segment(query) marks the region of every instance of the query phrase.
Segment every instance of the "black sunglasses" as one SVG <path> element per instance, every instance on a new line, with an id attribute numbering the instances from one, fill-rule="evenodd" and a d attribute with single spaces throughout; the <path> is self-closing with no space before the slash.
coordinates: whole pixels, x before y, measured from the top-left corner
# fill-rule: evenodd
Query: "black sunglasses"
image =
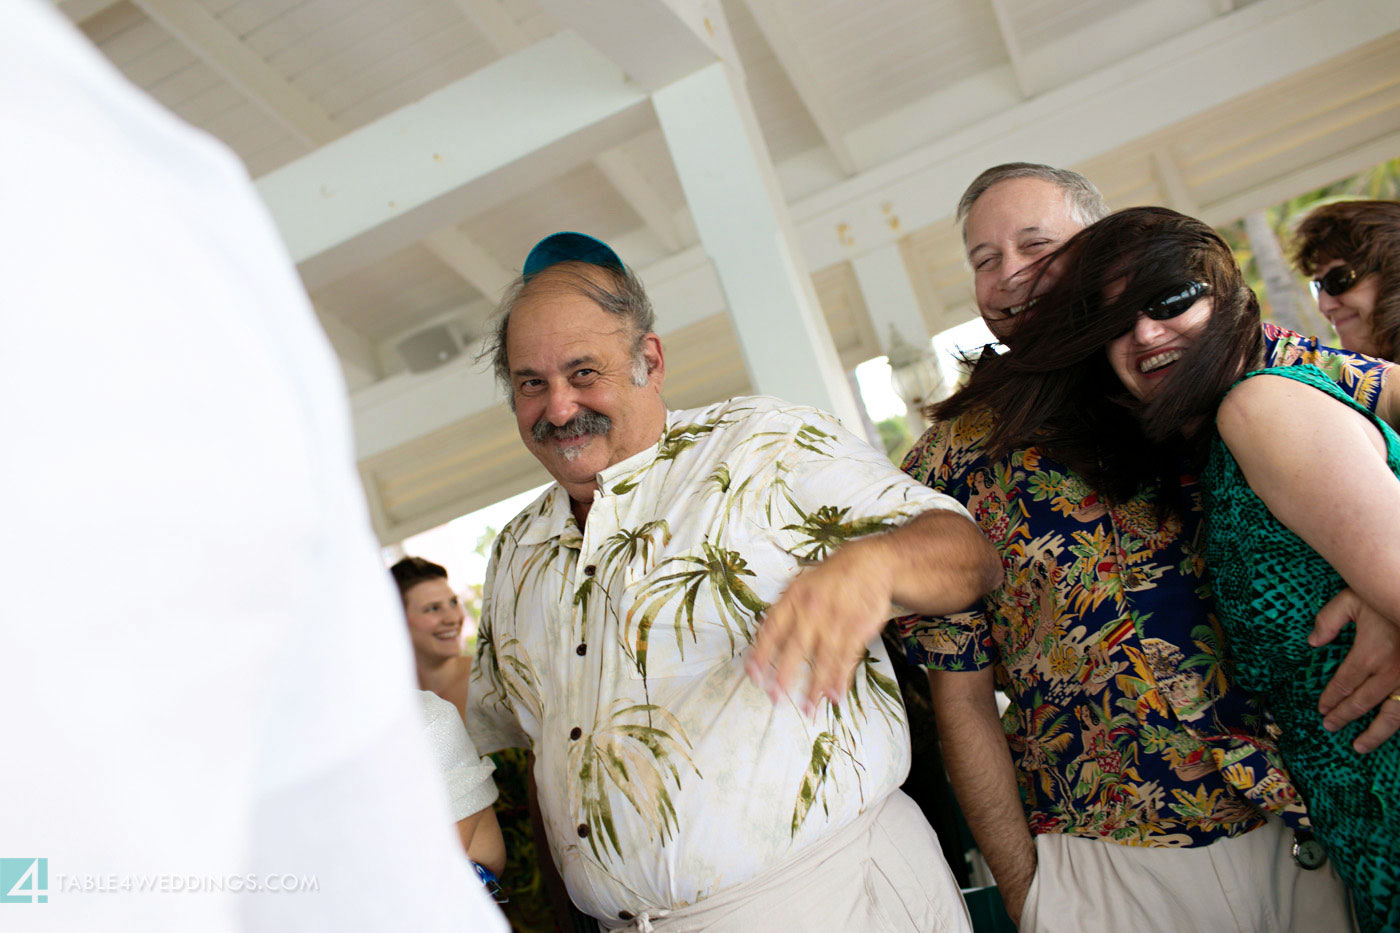
<path id="1" fill-rule="evenodd" d="M 1143 312 L 1148 318 L 1159 321 L 1168 320 L 1179 316 L 1191 307 L 1202 297 L 1210 293 L 1210 287 L 1207 283 L 1194 281 L 1173 288 L 1147 305 Z"/>
<path id="2" fill-rule="evenodd" d="M 1349 290 L 1356 284 L 1357 278 L 1356 271 L 1352 268 L 1344 265 L 1333 267 L 1321 276 L 1311 280 L 1310 285 L 1313 296 L 1317 298 L 1321 292 L 1325 291 L 1329 296 L 1337 297 Z"/>

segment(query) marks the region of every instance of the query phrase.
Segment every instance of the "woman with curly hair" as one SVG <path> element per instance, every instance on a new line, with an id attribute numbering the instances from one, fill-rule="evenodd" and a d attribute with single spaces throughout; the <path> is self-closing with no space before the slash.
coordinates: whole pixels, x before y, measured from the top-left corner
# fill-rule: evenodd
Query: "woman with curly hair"
<path id="1" fill-rule="evenodd" d="M 1309 279 L 1321 313 L 1332 323 L 1344 348 L 1383 359 L 1400 360 L 1400 201 L 1342 201 L 1323 205 L 1310 212 L 1299 225 L 1295 234 L 1294 255 L 1296 268 Z"/>

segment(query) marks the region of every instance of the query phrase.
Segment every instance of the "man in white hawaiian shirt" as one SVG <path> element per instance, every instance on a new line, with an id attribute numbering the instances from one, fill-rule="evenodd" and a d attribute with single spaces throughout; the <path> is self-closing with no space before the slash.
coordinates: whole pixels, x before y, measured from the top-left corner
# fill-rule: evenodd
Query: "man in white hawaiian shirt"
<path id="1" fill-rule="evenodd" d="M 878 632 L 897 610 L 962 609 L 996 583 L 1000 570 L 988 545 L 960 506 L 901 475 L 884 457 L 823 413 L 762 397 L 732 399 L 700 410 L 668 412 L 661 397 L 665 357 L 642 286 L 607 246 L 581 234 L 556 234 L 537 245 L 504 303 L 493 356 L 525 443 L 558 481 L 503 530 L 492 551 L 468 711 L 469 729 L 482 752 L 513 746 L 529 747 L 551 849 L 574 902 L 607 928 L 769 930 L 777 917 L 788 930 L 967 930 L 967 915 L 931 828 L 899 788 L 910 763 L 905 713 Z"/>

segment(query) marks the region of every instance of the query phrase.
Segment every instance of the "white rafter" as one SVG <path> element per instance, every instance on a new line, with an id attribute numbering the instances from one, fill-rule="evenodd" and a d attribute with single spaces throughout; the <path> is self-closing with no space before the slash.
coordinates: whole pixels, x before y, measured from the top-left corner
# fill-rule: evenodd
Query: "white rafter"
<path id="1" fill-rule="evenodd" d="M 576 34 L 563 32 L 489 65 L 261 177 L 257 183 L 309 288 L 332 280 L 537 186 L 643 130 L 649 113 L 649 97 L 612 62 Z"/>
<path id="2" fill-rule="evenodd" d="M 1178 212 L 1193 216 L 1200 216 L 1200 207 L 1191 194 L 1178 166 L 1166 147 L 1162 146 L 1152 150 L 1151 157 L 1153 171 L 1164 194 L 1167 205 Z"/>
<path id="3" fill-rule="evenodd" d="M 656 188 L 646 178 L 630 155 L 621 146 L 599 154 L 593 161 L 593 165 L 601 172 L 611 185 L 661 242 L 668 252 L 675 252 L 682 246 L 671 208 Z"/>
<path id="4" fill-rule="evenodd" d="M 1373 42 L 1375 35 L 1400 29 L 1400 9 L 1378 23 L 1367 0 L 1335 0 L 1329 11 L 1312 4 L 1271 4 L 1266 0 L 1200 27 L 1161 48 L 1025 102 L 985 124 L 932 144 L 796 203 L 792 214 L 807 265 L 815 270 L 858 257 L 900 240 L 907 232 L 948 220 L 962 187 L 980 171 L 1016 152 L 1054 164 L 1074 165 L 1172 125 L 1189 116 Z M 358 451 L 363 459 L 493 406 L 489 382 L 445 366 L 442 371 L 415 378 L 393 377 L 354 395 Z M 699 245 L 639 271 L 657 308 L 662 335 L 722 312 L 727 304 L 716 274 Z M 1400 149 L 1400 134 L 1392 133 L 1363 146 L 1352 147 L 1236 195 L 1199 205 L 1198 216 L 1212 224 L 1226 223 L 1248 212 L 1377 163 Z M 973 315 L 971 306 L 949 309 L 942 319 L 946 326 Z M 1248 88 L 1239 85 L 1238 63 L 1249 64 Z M 902 222 L 897 230 L 888 223 L 891 204 Z M 1102 121 L 1102 113 L 1123 114 L 1112 126 Z M 1331 32 L 1319 28 L 1323 18 L 1333 23 Z"/>
<path id="5" fill-rule="evenodd" d="M 499 0 L 456 0 L 456 4 L 499 54 L 506 55 L 522 50 L 531 43 L 531 39 L 505 9 Z"/>
<path id="6" fill-rule="evenodd" d="M 1006 8 L 1005 0 L 990 0 L 997 23 L 999 32 L 1018 88 L 1023 98 L 1031 97 L 1033 90 L 1027 75 L 1025 59 L 1014 31 L 1014 25 Z"/>
<path id="7" fill-rule="evenodd" d="M 131 0 L 149 17 L 181 42 L 206 64 L 300 139 L 313 146 L 319 146 L 342 135 L 345 131 L 321 108 L 288 82 L 260 56 L 195 0 Z"/>
<path id="8" fill-rule="evenodd" d="M 296 136 L 314 148 L 345 135 L 346 128 L 288 82 L 244 42 L 194 0 L 132 0 L 146 15 L 163 27 L 213 70 L 230 82 L 251 101 L 268 112 Z M 487 252 L 454 226 L 425 238 L 424 245 L 469 284 L 488 297 L 498 293 L 510 276 Z M 104 0 L 65 0 L 65 6 L 100 3 Z"/>
<path id="9" fill-rule="evenodd" d="M 810 268 L 818 269 L 847 260 L 903 235 L 890 227 L 882 205 L 893 205 L 906 232 L 948 218 L 966 182 L 988 167 L 1012 157 L 1071 166 L 1359 48 L 1400 28 L 1400 4 L 1376 4 L 1368 0 L 1330 0 L 1326 3 L 1297 0 L 1259 0 L 1069 84 L 1043 92 L 1008 109 L 792 204 L 792 212 Z"/>
<path id="10" fill-rule="evenodd" d="M 455 226 L 441 230 L 424 238 L 423 244 L 462 278 L 489 299 L 497 298 L 514 276 L 477 243 Z"/>
<path id="11" fill-rule="evenodd" d="M 638 87 L 650 92 L 664 87 L 719 59 L 724 21 L 718 0 L 537 0 L 538 4 L 560 24 L 576 32 L 619 66 Z"/>
<path id="12" fill-rule="evenodd" d="M 825 103 L 824 96 L 816 77 L 816 71 L 797 39 L 779 0 L 746 0 L 747 5 L 760 31 L 792 85 L 843 174 L 851 177 L 857 169 L 852 153 L 830 109 Z"/>
<path id="13" fill-rule="evenodd" d="M 123 0 L 54 0 L 55 3 L 68 19 L 76 25 L 81 24 L 114 6 Z"/>
<path id="14" fill-rule="evenodd" d="M 680 249 L 681 243 L 673 211 L 654 185 L 650 183 L 623 149 L 619 147 L 602 153 L 593 160 L 593 164 L 670 253 Z M 521 51 L 531 44 L 531 39 L 510 16 L 499 0 L 456 0 L 457 5 L 499 54 L 508 55 Z"/>

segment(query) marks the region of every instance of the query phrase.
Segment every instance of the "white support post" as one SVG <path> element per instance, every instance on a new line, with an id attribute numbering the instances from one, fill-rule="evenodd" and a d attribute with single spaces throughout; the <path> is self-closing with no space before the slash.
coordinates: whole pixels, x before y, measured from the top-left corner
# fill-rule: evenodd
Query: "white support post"
<path id="1" fill-rule="evenodd" d="M 886 355 L 890 354 L 892 335 L 896 335 L 907 343 L 929 354 L 931 337 L 898 243 L 888 243 L 871 252 L 852 259 L 852 266 L 881 349 Z M 908 410 L 906 420 L 914 437 L 920 437 L 927 426 L 919 411 Z"/>
<path id="2" fill-rule="evenodd" d="M 653 102 L 704 247 L 715 264 L 754 390 L 835 413 L 851 430 L 862 430 L 858 412 L 824 319 L 759 128 L 746 95 L 734 85 L 724 63 L 715 63 L 653 94 Z"/>

